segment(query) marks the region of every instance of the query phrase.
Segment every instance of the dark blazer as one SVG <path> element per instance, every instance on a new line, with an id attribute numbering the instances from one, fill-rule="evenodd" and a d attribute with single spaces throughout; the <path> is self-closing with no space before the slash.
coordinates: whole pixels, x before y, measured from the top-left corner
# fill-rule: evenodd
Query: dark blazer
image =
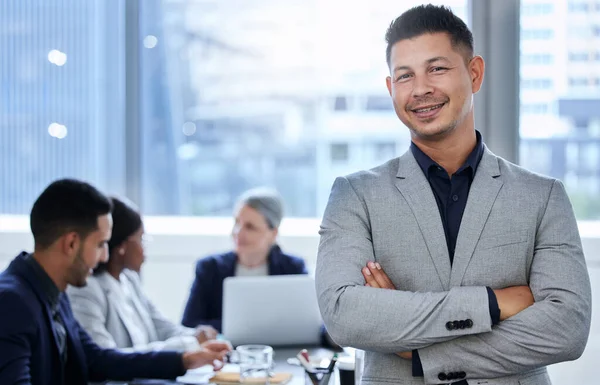
<path id="1" fill-rule="evenodd" d="M 233 251 L 223 254 L 209 256 L 199 260 L 196 265 L 196 274 L 184 312 L 182 324 L 189 327 L 195 327 L 199 325 L 211 325 L 221 333 L 222 319 L 222 308 L 223 282 L 225 278 L 234 276 L 237 256 Z M 274 246 L 268 257 L 268 269 L 269 275 L 308 274 L 303 259 L 283 253 L 278 246 Z"/>
<path id="2" fill-rule="evenodd" d="M 51 311 L 50 306 L 31 266 L 25 262 L 26 253 L 22 253 L 14 259 L 6 270 L 0 274 L 0 384 L 30 384 L 34 385 L 75 384 L 85 384 L 89 382 L 112 380 L 128 380 L 136 378 L 173 378 L 185 374 L 181 354 L 174 352 L 133 353 L 127 354 L 112 350 L 105 350 L 96 345 L 74 319 L 68 299 L 64 293 L 60 293 L 59 311 L 67 333 L 67 362 L 63 366 L 51 322 Z"/>

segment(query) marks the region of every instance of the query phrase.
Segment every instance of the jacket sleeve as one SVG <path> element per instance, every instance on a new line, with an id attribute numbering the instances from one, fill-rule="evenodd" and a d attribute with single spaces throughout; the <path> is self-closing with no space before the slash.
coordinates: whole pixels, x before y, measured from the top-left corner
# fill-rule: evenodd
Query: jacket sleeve
<path id="1" fill-rule="evenodd" d="M 11 292 L 2 292 L 0 295 L 0 316 L 0 384 L 10 384 L 27 385 L 31 384 L 30 363 L 32 348 L 32 342 L 36 340 L 37 336 L 35 328 L 34 316 L 22 298 L 16 294 Z"/>
<path id="2" fill-rule="evenodd" d="M 108 380 L 126 381 L 138 378 L 173 379 L 186 373 L 183 362 L 181 353 L 171 351 L 167 351 L 139 353 L 132 353 L 124 352 L 112 349 L 106 349 L 99 347 L 81 327 L 76 323 L 77 330 L 74 332 L 79 336 L 85 355 L 88 368 L 89 380 L 93 382 L 100 382 Z"/>
<path id="3" fill-rule="evenodd" d="M 334 183 L 321 226 L 316 273 L 316 287 L 319 305 L 327 330 L 334 341 L 340 345 L 387 353 L 409 351 L 470 334 L 489 332 L 492 325 L 486 287 L 456 287 L 446 292 L 415 292 L 396 290 L 384 290 L 365 287 L 361 270 L 374 256 L 371 230 L 366 206 L 346 178 L 337 178 Z M 447 330 L 445 322 L 449 319 L 470 319 L 474 323 L 470 328 Z"/>
<path id="4" fill-rule="evenodd" d="M 489 378 L 510 375 L 559 362 L 577 359 L 583 353 L 589 335 L 591 316 L 591 288 L 576 221 L 571 205 L 563 186 L 559 181 L 555 181 L 550 192 L 545 212 L 537 228 L 534 256 L 529 279 L 529 284 L 535 300 L 534 305 L 495 326 L 491 332 L 465 337 L 419 349 L 426 383 L 437 383 L 439 372 L 465 372 L 467 378 Z"/>

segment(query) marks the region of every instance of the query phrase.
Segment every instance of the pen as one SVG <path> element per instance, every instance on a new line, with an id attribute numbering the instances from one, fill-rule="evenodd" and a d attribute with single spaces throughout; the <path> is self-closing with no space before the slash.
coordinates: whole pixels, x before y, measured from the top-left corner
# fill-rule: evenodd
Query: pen
<path id="1" fill-rule="evenodd" d="M 300 353 L 298 353 L 296 357 L 297 357 L 303 367 L 307 372 L 314 373 L 315 371 L 315 369 L 313 365 Z"/>
<path id="2" fill-rule="evenodd" d="M 332 372 L 337 359 L 337 353 L 335 353 L 332 358 L 327 368 L 327 372 L 330 373 Z"/>
<path id="3" fill-rule="evenodd" d="M 300 353 L 304 358 L 305 356 L 306 361 L 310 362 L 310 357 L 307 350 L 306 349 L 302 349 Z"/>

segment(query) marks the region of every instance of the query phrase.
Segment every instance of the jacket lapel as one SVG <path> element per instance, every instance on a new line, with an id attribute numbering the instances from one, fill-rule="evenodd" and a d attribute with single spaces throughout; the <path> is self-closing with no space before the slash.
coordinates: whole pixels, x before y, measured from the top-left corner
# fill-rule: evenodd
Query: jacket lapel
<path id="1" fill-rule="evenodd" d="M 499 177 L 500 173 L 497 157 L 489 151 L 486 147 L 470 189 L 464 213 L 462 218 L 456 245 L 450 283 L 451 287 L 460 286 L 465 273 L 486 222 L 503 183 Z"/>
<path id="2" fill-rule="evenodd" d="M 66 299 L 65 294 L 63 293 L 60 300 L 59 313 L 62 319 L 67 335 L 67 359 L 69 366 L 67 369 L 71 378 L 80 378 L 82 383 L 87 383 L 87 363 L 85 359 L 85 355 L 80 338 L 78 334 L 78 328 L 75 320 L 70 310 L 70 305 Z M 77 369 L 77 373 L 72 372 Z"/>
<path id="3" fill-rule="evenodd" d="M 127 275 L 123 274 L 121 279 L 123 280 L 123 284 L 127 285 L 132 294 L 136 294 L 132 298 L 132 302 L 141 319 L 145 326 L 150 342 L 159 340 L 156 329 L 152 320 L 152 318 L 147 309 L 141 302 L 140 292 L 137 287 L 133 284 Z"/>
<path id="4" fill-rule="evenodd" d="M 115 279 L 105 272 L 97 277 L 100 282 L 100 285 L 106 293 L 108 303 L 113 304 L 120 319 L 128 333 L 133 346 L 146 343 L 148 341 L 142 341 L 137 339 L 137 333 L 135 333 L 136 327 L 132 322 L 131 316 L 127 312 L 125 303 L 126 299 L 124 293 Z"/>
<path id="5" fill-rule="evenodd" d="M 411 152 L 409 151 L 399 158 L 399 166 L 395 184 L 411 209 L 417 222 L 426 244 L 431 258 L 436 268 L 441 283 L 445 290 L 448 290 L 450 282 L 450 261 L 442 222 L 438 207 L 430 185 Z"/>

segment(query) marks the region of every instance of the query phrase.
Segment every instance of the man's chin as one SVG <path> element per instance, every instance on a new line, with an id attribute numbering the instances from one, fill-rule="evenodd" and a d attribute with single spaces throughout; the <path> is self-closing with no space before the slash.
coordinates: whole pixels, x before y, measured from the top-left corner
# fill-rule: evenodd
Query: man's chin
<path id="1" fill-rule="evenodd" d="M 454 127 L 453 125 L 446 125 L 448 126 L 428 127 L 417 127 L 412 130 L 418 137 L 431 141 L 441 140 L 445 138 L 453 131 Z"/>
<path id="2" fill-rule="evenodd" d="M 71 286 L 78 287 L 76 288 L 81 288 L 87 286 L 87 276 L 85 279 L 79 280 L 76 282 L 71 284 Z"/>

